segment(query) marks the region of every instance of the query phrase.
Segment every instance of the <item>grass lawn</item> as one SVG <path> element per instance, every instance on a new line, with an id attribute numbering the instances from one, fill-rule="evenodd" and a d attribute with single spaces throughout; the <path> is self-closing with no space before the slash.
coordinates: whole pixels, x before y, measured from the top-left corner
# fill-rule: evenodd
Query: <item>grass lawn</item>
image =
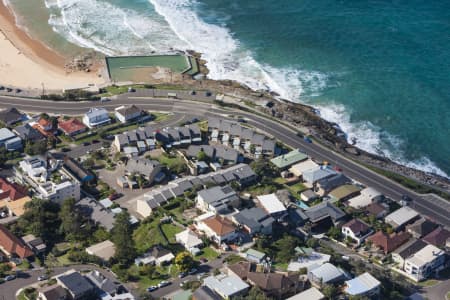
<path id="1" fill-rule="evenodd" d="M 301 183 L 297 183 L 291 186 L 287 185 L 286 186 L 286 187 L 294 196 L 299 194 L 301 192 L 307 189 L 308 188 Z"/>
<path id="2" fill-rule="evenodd" d="M 25 293 L 24 290 L 22 290 L 17 297 L 18 300 L 29 300 L 25 297 Z"/>
<path id="3" fill-rule="evenodd" d="M 139 287 L 139 292 L 145 292 L 149 286 L 156 285 L 162 281 L 166 280 L 170 277 L 176 276 L 178 272 L 177 268 L 173 265 L 166 266 L 162 267 L 156 267 L 156 271 L 161 275 L 151 278 L 148 276 L 139 274 L 139 267 L 133 264 L 129 269 L 129 273 L 133 275 L 133 277 L 137 278 L 137 282 Z"/>
<path id="4" fill-rule="evenodd" d="M 68 259 L 68 254 L 68 253 L 61 256 L 57 257 L 57 261 L 63 266 L 68 265 L 70 265 L 74 263 L 72 262 Z"/>
<path id="5" fill-rule="evenodd" d="M 446 295 L 446 299 L 449 300 L 450 298 L 450 290 Z"/>
<path id="6" fill-rule="evenodd" d="M 245 260 L 244 258 L 240 256 L 235 254 L 232 254 L 226 258 L 225 261 L 230 265 L 240 262 L 240 261 L 244 261 Z"/>
<path id="7" fill-rule="evenodd" d="M 202 252 L 200 255 L 195 256 L 195 259 L 198 260 L 202 258 L 206 258 L 209 261 L 216 259 L 218 257 L 219 253 L 216 252 L 213 248 L 209 247 L 206 247 L 202 249 L 201 248 Z"/>
<path id="8" fill-rule="evenodd" d="M 128 92 L 128 88 L 132 88 L 136 89 L 139 88 L 143 88 L 146 86 L 137 84 L 138 85 L 133 85 L 115 86 L 110 86 L 106 87 L 106 93 L 99 95 L 100 97 L 105 96 L 109 96 L 121 94 Z"/>
<path id="9" fill-rule="evenodd" d="M 171 224 L 162 224 L 162 230 L 166 236 L 169 240 L 170 243 L 174 243 L 176 242 L 175 237 L 175 235 L 183 230 L 183 229 L 175 225 Z"/>
<path id="10" fill-rule="evenodd" d="M 169 118 L 170 114 L 164 113 L 154 112 L 150 113 L 155 117 L 154 122 L 159 122 L 167 120 Z"/>
<path id="11" fill-rule="evenodd" d="M 287 271 L 288 263 L 275 263 L 274 266 L 277 269 L 283 271 Z"/>
<path id="12" fill-rule="evenodd" d="M 133 238 L 136 244 L 138 252 L 143 253 L 153 246 L 158 244 L 167 245 L 166 241 L 159 231 L 157 227 L 159 220 L 155 220 L 150 223 L 142 224 L 135 230 L 133 234 Z"/>

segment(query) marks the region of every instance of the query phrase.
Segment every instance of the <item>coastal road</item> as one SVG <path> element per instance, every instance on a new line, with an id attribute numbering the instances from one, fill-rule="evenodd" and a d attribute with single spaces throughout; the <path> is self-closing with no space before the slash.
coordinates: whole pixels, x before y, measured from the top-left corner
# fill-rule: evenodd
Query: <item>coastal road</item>
<path id="1" fill-rule="evenodd" d="M 297 136 L 296 132 L 279 122 L 274 121 L 266 117 L 244 111 L 214 106 L 212 102 L 199 102 L 176 99 L 139 97 L 134 94 L 125 94 L 109 102 L 104 103 L 98 102 L 60 102 L 8 97 L 0 97 L 0 107 L 13 107 L 28 112 L 43 112 L 70 115 L 79 115 L 84 113 L 91 107 L 104 107 L 110 111 L 121 105 L 135 104 L 144 109 L 152 111 L 169 112 L 176 114 L 186 115 L 188 119 L 193 116 L 200 117 L 221 116 L 226 119 L 238 115 L 245 117 L 249 124 L 271 135 L 286 144 L 294 148 L 298 148 L 317 160 L 326 161 L 340 167 L 346 175 L 358 181 L 363 184 L 374 188 L 392 199 L 399 201 L 404 194 L 413 199 L 412 207 L 422 214 L 450 228 L 450 202 L 441 199 L 431 195 L 420 195 L 330 150 L 316 143 L 308 143 Z"/>

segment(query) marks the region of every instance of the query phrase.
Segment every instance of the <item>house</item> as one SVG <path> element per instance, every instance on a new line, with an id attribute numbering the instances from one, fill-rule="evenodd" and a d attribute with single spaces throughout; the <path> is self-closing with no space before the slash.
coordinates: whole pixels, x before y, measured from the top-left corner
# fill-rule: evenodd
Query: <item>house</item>
<path id="1" fill-rule="evenodd" d="M 439 226 L 435 223 L 428 219 L 422 218 L 411 224 L 406 226 L 406 231 L 412 235 L 413 237 L 418 239 L 423 237 L 430 233 Z"/>
<path id="2" fill-rule="evenodd" d="M 425 279 L 432 274 L 432 272 L 438 271 L 444 267 L 445 257 L 445 252 L 433 245 L 428 245 L 423 248 L 414 254 L 410 257 L 405 259 L 405 263 L 404 270 L 413 280 L 418 281 Z"/>
<path id="3" fill-rule="evenodd" d="M 309 157 L 298 149 L 295 149 L 286 154 L 283 154 L 271 159 L 271 163 L 275 165 L 278 169 L 283 170 L 285 170 L 289 168 L 293 165 L 305 160 Z"/>
<path id="4" fill-rule="evenodd" d="M 247 276 L 247 280 L 251 285 L 259 287 L 267 296 L 276 299 L 285 299 L 287 295 L 291 295 L 295 294 L 304 289 L 304 284 L 298 279 L 300 279 L 298 274 L 290 274 L 274 273 L 270 272 L 266 273 L 262 272 L 248 272 Z"/>
<path id="5" fill-rule="evenodd" d="M 175 235 L 175 237 L 176 242 L 177 242 L 184 246 L 185 249 L 189 251 L 194 248 L 201 248 L 203 245 L 203 241 L 193 232 L 189 229 L 187 229 Z"/>
<path id="6" fill-rule="evenodd" d="M 80 188 L 80 184 L 76 181 L 72 181 L 65 179 L 59 183 L 55 183 L 51 181 L 48 181 L 44 183 L 39 183 L 36 189 L 42 199 L 52 201 L 60 204 L 67 199 L 73 198 L 77 201 L 80 200 L 81 195 Z"/>
<path id="7" fill-rule="evenodd" d="M 348 206 L 352 207 L 357 209 L 366 207 L 371 204 L 375 202 L 375 203 L 382 199 L 383 195 L 376 190 L 370 187 L 368 187 L 361 190 L 359 195 L 356 196 L 351 199 L 347 202 Z"/>
<path id="8" fill-rule="evenodd" d="M 407 206 L 404 206 L 393 212 L 385 217 L 385 222 L 389 224 L 393 227 L 394 230 L 400 230 L 406 225 L 413 222 L 419 218 L 420 218 L 420 216 L 418 212 Z"/>
<path id="9" fill-rule="evenodd" d="M 236 228 L 232 222 L 225 218 L 216 215 L 216 216 L 209 218 L 197 223 L 197 229 L 204 232 L 204 234 L 214 242 L 220 245 L 225 242 L 230 242 L 236 238 Z"/>
<path id="10" fill-rule="evenodd" d="M 257 263 L 261 263 L 265 261 L 266 255 L 265 253 L 253 249 L 249 249 L 245 254 L 245 257 L 248 261 Z"/>
<path id="11" fill-rule="evenodd" d="M 273 194 L 263 195 L 257 196 L 257 200 L 259 204 L 265 211 L 276 219 L 280 219 L 287 215 L 287 210 L 286 208 L 275 193 L 271 193 Z"/>
<path id="12" fill-rule="evenodd" d="M 203 285 L 194 291 L 192 295 L 192 300 L 223 300 L 223 298 L 211 289 L 208 287 Z"/>
<path id="13" fill-rule="evenodd" d="M 78 272 L 71 270 L 66 273 L 56 277 L 58 284 L 65 288 L 68 292 L 73 300 L 84 299 L 90 299 L 94 297 L 95 293 L 95 288 L 93 284 Z"/>
<path id="14" fill-rule="evenodd" d="M 204 211 L 211 211 L 217 213 L 227 211 L 231 207 L 238 208 L 240 204 L 240 199 L 235 191 L 228 185 L 223 187 L 217 186 L 207 189 L 205 189 L 199 192 L 196 199 L 196 203 L 198 208 Z"/>
<path id="15" fill-rule="evenodd" d="M 325 178 L 318 181 L 315 188 L 316 192 L 321 196 L 328 194 L 328 193 L 337 188 L 341 186 L 351 184 L 351 179 L 341 173 L 339 173 L 329 177 Z"/>
<path id="16" fill-rule="evenodd" d="M 371 215 L 372 215 L 376 217 L 378 219 L 384 218 L 388 213 L 388 206 L 381 203 L 374 202 L 370 204 L 363 210 L 370 216 Z M 353 200 L 352 198 L 350 201 Z"/>
<path id="17" fill-rule="evenodd" d="M 15 108 L 13 106 L 12 108 L 8 108 L 0 110 L 0 122 L 1 122 L 7 126 L 9 126 L 22 121 L 26 118 L 25 114 L 22 113 Z"/>
<path id="18" fill-rule="evenodd" d="M 370 273 L 366 272 L 350 280 L 345 281 L 345 293 L 351 296 L 361 296 L 372 297 L 378 295 L 380 292 L 381 283 L 374 277 Z"/>
<path id="19" fill-rule="evenodd" d="M 304 212 L 309 219 L 310 222 L 314 224 L 320 224 L 331 220 L 332 224 L 338 224 L 342 220 L 343 220 L 346 215 L 343 211 L 333 204 L 329 202 L 323 202 L 311 207 Z"/>
<path id="20" fill-rule="evenodd" d="M 53 284 L 55 285 L 45 286 L 43 287 L 38 290 L 38 299 L 41 300 L 68 300 L 69 296 L 66 290 L 61 286 L 57 284 Z"/>
<path id="21" fill-rule="evenodd" d="M 333 199 L 337 201 L 344 201 L 350 199 L 355 196 L 356 196 L 360 193 L 360 189 L 357 186 L 349 184 L 344 185 L 338 187 L 330 192 L 329 191 L 329 196 Z"/>
<path id="22" fill-rule="evenodd" d="M 312 169 L 319 167 L 319 165 L 310 159 L 306 159 L 308 160 L 304 160 L 292 166 L 289 170 L 291 173 L 298 177 L 302 177 L 303 173 L 304 173 Z"/>
<path id="23" fill-rule="evenodd" d="M 317 286 L 321 286 L 324 284 L 332 284 L 342 282 L 346 279 L 346 274 L 340 269 L 336 267 L 330 263 L 325 263 L 320 266 L 309 271 L 308 275 L 308 279 L 309 279 L 311 283 Z"/>
<path id="24" fill-rule="evenodd" d="M 115 216 L 113 212 L 94 199 L 86 197 L 77 202 L 77 207 L 82 215 L 88 218 L 93 221 L 97 225 L 104 227 L 108 232 L 112 229 L 114 225 L 114 220 Z"/>
<path id="25" fill-rule="evenodd" d="M 203 283 L 205 286 L 212 290 L 219 295 L 224 299 L 231 299 L 238 296 L 246 294 L 250 287 L 245 281 L 236 276 L 230 275 L 221 274 L 216 276 L 211 276 L 204 278 Z"/>
<path id="26" fill-rule="evenodd" d="M 46 249 L 46 245 L 40 237 L 36 237 L 32 234 L 28 234 L 28 235 L 22 237 L 23 242 L 36 254 L 40 254 L 45 253 Z"/>
<path id="27" fill-rule="evenodd" d="M 147 181 L 151 184 L 155 182 L 159 183 L 165 178 L 165 174 L 163 172 L 163 165 L 157 161 L 144 158 L 133 158 L 128 160 L 127 164 L 125 166 L 125 173 L 130 174 L 136 173 L 144 176 Z"/>
<path id="28" fill-rule="evenodd" d="M 139 118 L 142 114 L 143 111 L 135 105 L 129 105 L 127 106 L 121 106 L 115 109 L 115 117 L 122 123 L 126 123 L 129 121 Z"/>
<path id="29" fill-rule="evenodd" d="M 0 147 L 4 147 L 8 151 L 17 151 L 22 149 L 22 139 L 15 134 L 7 128 L 1 128 L 0 131 Z"/>
<path id="30" fill-rule="evenodd" d="M 321 166 L 306 171 L 302 173 L 302 178 L 305 183 L 306 186 L 311 187 L 312 187 L 319 181 L 326 178 L 331 177 L 336 174 L 336 172 L 330 168 L 326 166 Z"/>
<path id="31" fill-rule="evenodd" d="M 302 200 L 306 202 L 312 201 L 318 198 L 319 196 L 310 189 L 308 189 L 300 193 L 301 200 Z"/>
<path id="32" fill-rule="evenodd" d="M 218 145 L 190 145 L 186 151 L 186 156 L 191 159 L 197 159 L 198 155 L 202 152 L 213 162 L 219 162 L 223 165 L 228 165 L 235 164 L 241 161 L 242 157 L 237 150 Z"/>
<path id="33" fill-rule="evenodd" d="M 143 265 L 152 264 L 159 266 L 170 263 L 175 257 L 173 253 L 170 250 L 166 249 L 159 245 L 155 245 L 157 246 L 152 247 L 149 251 L 142 256 L 135 259 L 135 264 L 139 266 L 139 265 Z"/>
<path id="34" fill-rule="evenodd" d="M 450 231 L 449 231 L 441 226 L 440 226 L 424 237 L 423 240 L 428 243 L 437 247 L 443 248 L 446 244 L 446 242 L 450 237 Z"/>
<path id="35" fill-rule="evenodd" d="M 349 238 L 356 242 L 357 246 L 363 243 L 365 239 L 373 233 L 373 231 L 369 225 L 362 221 L 358 219 L 352 219 L 352 220 L 343 225 L 341 229 L 343 235 L 347 238 Z"/>
<path id="36" fill-rule="evenodd" d="M 4 225 L 0 224 L 0 250 L 6 254 L 11 257 L 18 257 L 22 259 L 28 258 L 34 256 L 33 252 L 28 245 L 27 245 L 20 239 L 10 232 Z"/>
<path id="37" fill-rule="evenodd" d="M 94 180 L 95 179 L 95 175 L 91 172 L 87 170 L 79 163 L 74 159 L 68 156 L 64 156 L 62 170 L 66 171 L 66 173 L 74 179 L 79 181 L 81 183 L 90 182 Z"/>
<path id="38" fill-rule="evenodd" d="M 325 300 L 326 298 L 316 287 L 312 287 L 300 293 L 286 299 L 287 300 Z"/>
<path id="39" fill-rule="evenodd" d="M 398 248 L 394 251 L 391 253 L 393 261 L 397 263 L 400 269 L 404 269 L 405 259 L 406 259 L 425 247 L 427 243 L 419 239 L 414 238 L 409 241 Z"/>
<path id="40" fill-rule="evenodd" d="M 105 240 L 105 241 L 95 244 L 85 249 L 88 254 L 96 256 L 100 258 L 104 261 L 109 261 L 115 254 L 115 247 L 114 243 L 109 240 Z"/>
<path id="41" fill-rule="evenodd" d="M 291 261 L 287 268 L 288 271 L 297 272 L 305 267 L 307 270 L 311 270 L 329 262 L 331 257 L 330 255 L 314 251 L 314 250 L 310 248 L 300 247 L 296 247 L 294 250 L 297 256 L 298 256 L 297 260 Z"/>
<path id="42" fill-rule="evenodd" d="M 104 125 L 110 123 L 111 120 L 108 113 L 106 109 L 97 107 L 93 107 L 95 108 L 90 108 L 88 112 L 84 114 L 83 118 L 83 122 L 87 127 L 92 128 Z"/>
<path id="43" fill-rule="evenodd" d="M 42 140 L 44 140 L 46 137 L 37 130 L 27 123 L 28 124 L 21 125 L 14 128 L 13 131 L 25 142 L 36 142 Z"/>
<path id="44" fill-rule="evenodd" d="M 259 234 L 265 234 L 269 235 L 272 234 L 272 226 L 275 221 L 275 219 L 263 209 L 258 207 L 254 207 L 249 209 L 244 209 L 240 211 L 236 214 L 232 216 L 232 219 L 235 224 L 242 227 L 245 230 L 251 235 Z"/>
<path id="45" fill-rule="evenodd" d="M 53 124 L 51 119 L 47 118 L 40 117 L 37 122 L 37 127 L 36 129 L 40 131 L 43 134 L 47 136 L 53 132 L 54 128 L 53 129 Z"/>
<path id="46" fill-rule="evenodd" d="M 94 270 L 86 274 L 86 278 L 97 288 L 97 292 L 102 300 L 135 300 L 134 296 L 130 293 L 128 293 L 124 287 L 120 284 L 110 279 L 105 276 L 98 270 Z"/>
<path id="47" fill-rule="evenodd" d="M 23 215 L 25 208 L 24 209 L 25 204 L 31 201 L 31 198 L 27 195 L 28 193 L 27 189 L 15 183 L 10 183 L 5 179 L 0 177 L 0 210 L 7 210 L 9 215 L 19 216 Z"/>
<path id="48" fill-rule="evenodd" d="M 71 118 L 67 120 L 61 119 L 58 120 L 58 127 L 65 135 L 70 136 L 74 136 L 82 133 L 86 131 L 87 129 L 86 125 L 83 124 L 79 119 L 75 118 Z"/>
<path id="49" fill-rule="evenodd" d="M 393 251 L 405 243 L 409 240 L 410 236 L 407 232 L 394 233 L 390 235 L 381 231 L 378 231 L 373 235 L 367 238 L 367 241 L 369 241 L 376 247 L 382 249 L 385 255 Z"/>

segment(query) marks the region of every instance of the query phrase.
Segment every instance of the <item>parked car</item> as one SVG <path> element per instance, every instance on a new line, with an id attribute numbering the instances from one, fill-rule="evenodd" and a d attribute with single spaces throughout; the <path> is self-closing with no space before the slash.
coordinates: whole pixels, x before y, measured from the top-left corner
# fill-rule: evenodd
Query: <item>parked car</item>
<path id="1" fill-rule="evenodd" d="M 15 279 L 17 277 L 14 275 L 9 275 L 5 277 L 4 280 L 7 281 L 11 281 Z"/>
<path id="2" fill-rule="evenodd" d="M 18 88 L 16 89 L 15 90 L 16 93 L 21 93 L 22 90 Z"/>
<path id="3" fill-rule="evenodd" d="M 207 97 L 209 97 L 213 94 L 209 91 L 205 91 L 207 92 L 205 93 Z"/>
<path id="4" fill-rule="evenodd" d="M 111 101 L 111 99 L 104 97 L 100 99 L 101 104 L 102 103 Z"/>
<path id="5" fill-rule="evenodd" d="M 83 142 L 82 145 L 84 146 L 88 146 L 91 144 L 88 142 Z"/>
<path id="6" fill-rule="evenodd" d="M 12 92 L 12 89 L 10 88 L 6 88 L 7 93 L 8 92 Z"/>
<path id="7" fill-rule="evenodd" d="M 191 90 L 190 93 L 190 95 L 196 95 L 196 91 L 195 90 Z"/>
<path id="8" fill-rule="evenodd" d="M 136 90 L 135 89 L 130 87 L 129 89 L 128 87 L 128 92 L 136 92 Z"/>
<path id="9" fill-rule="evenodd" d="M 96 144 L 100 142 L 99 140 L 94 140 L 93 139 L 92 144 Z"/>
<path id="10" fill-rule="evenodd" d="M 43 281 L 48 279 L 48 276 L 46 275 L 40 275 L 42 276 L 38 276 L 37 280 L 39 281 Z"/>
<path id="11" fill-rule="evenodd" d="M 149 292 L 152 292 L 158 289 L 158 286 L 151 286 L 147 288 L 148 293 Z"/>
<path id="12" fill-rule="evenodd" d="M 4 86 L 0 86 L 0 90 L 4 90 L 6 88 Z"/>
<path id="13" fill-rule="evenodd" d="M 188 273 L 182 272 L 178 275 L 179 278 L 183 278 L 188 275 L 186 274 Z"/>
<path id="14" fill-rule="evenodd" d="M 71 149 L 66 147 L 64 147 L 60 150 L 63 152 L 67 152 L 71 151 Z"/>
<path id="15" fill-rule="evenodd" d="M 205 258 L 201 258 L 200 261 L 202 263 L 207 263 L 208 261 L 209 260 Z"/>
<path id="16" fill-rule="evenodd" d="M 167 281 L 161 281 L 158 285 L 159 289 L 160 288 L 167 286 L 171 284 L 171 282 Z"/>
<path id="17" fill-rule="evenodd" d="M 305 142 L 310 143 L 312 143 L 312 140 L 308 137 L 304 136 L 306 137 L 303 138 Z"/>

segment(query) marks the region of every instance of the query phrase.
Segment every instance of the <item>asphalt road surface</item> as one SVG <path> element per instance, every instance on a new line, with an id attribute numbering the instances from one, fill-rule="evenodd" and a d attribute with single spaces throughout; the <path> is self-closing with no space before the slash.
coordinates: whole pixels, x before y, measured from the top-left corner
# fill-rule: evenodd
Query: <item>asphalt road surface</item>
<path id="1" fill-rule="evenodd" d="M 316 159 L 325 161 L 338 166 L 342 169 L 344 174 L 366 185 L 374 188 L 392 199 L 399 201 L 404 194 L 413 199 L 412 207 L 422 214 L 450 228 L 450 203 L 434 196 L 426 195 L 420 195 L 370 170 L 316 143 L 308 143 L 298 137 L 294 131 L 283 124 L 259 115 L 229 108 L 215 107 L 213 103 L 161 98 L 135 97 L 142 94 L 126 94 L 107 102 L 59 102 L 9 97 L 0 97 L 0 107 L 13 107 L 28 112 L 43 112 L 70 115 L 79 115 L 84 113 L 92 106 L 104 107 L 110 111 L 119 106 L 134 104 L 144 109 L 152 111 L 171 112 L 175 114 L 186 115 L 186 119 L 193 116 L 201 117 L 218 116 L 225 118 L 232 118 L 237 115 L 245 117 L 249 124 L 266 132 L 291 147 L 300 149 Z"/>

